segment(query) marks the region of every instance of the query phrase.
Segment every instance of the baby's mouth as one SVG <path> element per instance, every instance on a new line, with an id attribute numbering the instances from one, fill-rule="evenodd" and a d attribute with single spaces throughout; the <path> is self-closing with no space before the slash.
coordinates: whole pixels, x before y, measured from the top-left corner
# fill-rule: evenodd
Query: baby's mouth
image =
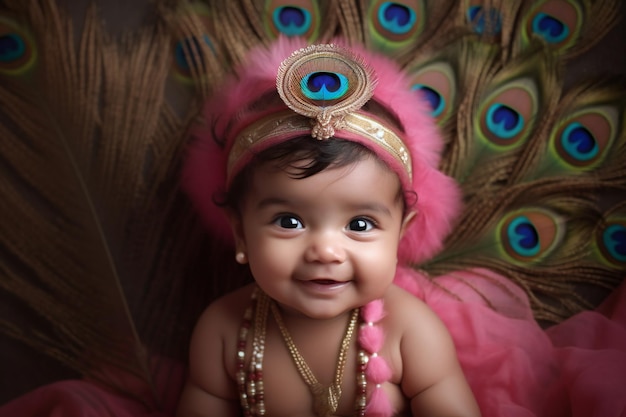
<path id="1" fill-rule="evenodd" d="M 299 283 L 309 290 L 313 291 L 320 294 L 334 294 L 335 292 L 347 287 L 349 285 L 350 281 L 343 280 L 324 277 L 315 278 L 312 277 L 304 279 Z"/>
<path id="2" fill-rule="evenodd" d="M 335 285 L 340 284 L 343 282 L 330 279 L 316 279 L 309 281 L 311 282 L 320 285 Z"/>

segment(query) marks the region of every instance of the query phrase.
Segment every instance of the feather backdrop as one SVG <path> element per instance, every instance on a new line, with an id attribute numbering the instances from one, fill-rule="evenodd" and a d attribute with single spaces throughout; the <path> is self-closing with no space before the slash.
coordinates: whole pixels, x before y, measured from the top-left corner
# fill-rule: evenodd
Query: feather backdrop
<path id="1" fill-rule="evenodd" d="M 37 321 L 35 326 L 14 320 L 15 313 L 7 312 L 0 321 L 3 332 L 85 374 L 114 386 L 119 383 L 108 376 L 109 367 L 128 373 L 150 389 L 151 379 L 149 344 L 152 351 L 182 358 L 194 317 L 212 295 L 229 284 L 208 268 L 206 237 L 178 187 L 177 172 L 189 126 L 195 121 L 201 97 L 208 93 L 208 79 L 219 74 L 207 65 L 193 90 L 181 81 L 185 62 L 194 62 L 196 72 L 201 60 L 188 57 L 207 55 L 196 42 L 190 41 L 184 31 L 204 28 L 199 15 L 186 11 L 174 21 L 156 16 L 135 30 L 115 37 L 105 32 L 93 4 L 86 11 L 83 28 L 77 29 L 77 21 L 53 1 L 8 3 L 1 20 L 5 26 L 3 70 L 0 78 L 2 189 L 1 221 L 2 277 L 0 284 L 3 298 L 20 300 Z M 204 294 L 189 284 L 201 278 L 214 284 L 204 287 Z M 172 86 L 185 86 L 176 98 L 167 97 Z M 185 104 L 174 109 L 171 102 L 182 98 Z M 162 16 L 176 16 L 162 4 Z"/>
<path id="2" fill-rule="evenodd" d="M 282 2 L 278 0 L 213 2 L 162 0 L 131 3 L 48 0 L 4 0 L 0 9 L 0 192 L 0 329 L 5 336 L 31 348 L 26 354 L 43 353 L 68 368 L 141 399 L 154 389 L 154 368 L 163 357 L 184 361 L 190 332 L 200 311 L 211 300 L 249 280 L 220 241 L 206 234 L 178 186 L 178 170 L 192 127 L 203 123 L 198 115 L 204 99 L 251 47 L 268 43 L 280 34 L 303 36 L 311 42 L 326 41 L 338 35 L 394 57 L 410 74 L 415 88 L 427 96 L 448 143 L 441 168 L 463 185 L 466 207 L 442 254 L 417 267 L 434 276 L 459 269 L 486 267 L 507 277 L 527 291 L 538 320 L 559 321 L 595 301 L 623 279 L 625 269 L 626 199 L 625 56 L 611 51 L 624 37 L 623 23 L 614 30 L 619 2 L 575 0 L 530 1 L 466 0 L 385 2 L 360 0 Z M 588 59 L 603 49 L 616 64 L 615 68 Z M 7 388 L 7 398 L 33 386 Z M 614 77 L 596 77 L 608 70 Z"/>

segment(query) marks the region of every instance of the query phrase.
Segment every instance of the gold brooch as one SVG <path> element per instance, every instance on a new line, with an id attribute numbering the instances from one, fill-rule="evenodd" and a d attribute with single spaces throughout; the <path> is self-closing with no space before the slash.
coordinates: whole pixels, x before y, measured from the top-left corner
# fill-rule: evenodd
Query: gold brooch
<path id="1" fill-rule="evenodd" d="M 312 137 L 319 139 L 327 139 L 334 136 L 335 130 L 345 127 L 344 116 L 359 109 L 372 97 L 376 83 L 372 70 L 359 57 L 348 50 L 333 44 L 326 45 L 313 45 L 296 51 L 279 66 L 276 83 L 279 95 L 288 107 L 298 114 L 313 119 Z"/>

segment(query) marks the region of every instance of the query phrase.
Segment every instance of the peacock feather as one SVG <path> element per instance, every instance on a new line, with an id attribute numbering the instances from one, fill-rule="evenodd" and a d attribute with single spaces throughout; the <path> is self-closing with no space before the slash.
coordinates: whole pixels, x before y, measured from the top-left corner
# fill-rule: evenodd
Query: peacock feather
<path id="1" fill-rule="evenodd" d="M 622 202 L 606 212 L 601 222 L 599 222 L 593 235 L 593 250 L 591 254 L 592 259 L 608 268 L 616 271 L 616 275 L 626 267 L 626 257 L 624 247 L 626 240 L 626 205 Z"/>
<path id="2" fill-rule="evenodd" d="M 51 0 L 6 2 L 0 14 L 1 30 L 0 114 L 2 187 L 0 252 L 1 266 L 0 294 L 9 312 L 0 319 L 2 333 L 25 343 L 77 371 L 128 394 L 158 402 L 153 381 L 154 355 L 158 353 L 171 357 L 184 357 L 193 319 L 210 298 L 210 290 L 200 291 L 187 284 L 193 272 L 210 275 L 202 248 L 211 247 L 178 186 L 177 173 L 190 125 L 195 123 L 201 100 L 216 77 L 208 71 L 200 75 L 196 66 L 203 62 L 202 70 L 217 66 L 214 60 L 187 59 L 189 79 L 181 83 L 180 52 L 174 47 L 184 39 L 205 39 L 206 27 L 197 16 L 161 4 L 164 16 L 118 36 L 105 31 L 94 5 L 86 8 L 82 28 L 77 28 L 71 14 Z M 214 287 L 229 284 L 216 278 Z M 169 89 L 176 85 L 183 87 L 175 94 Z M 182 41 L 188 47 L 196 42 Z M 129 379 L 137 382 L 129 387 Z"/>
<path id="3" fill-rule="evenodd" d="M 556 54 L 566 57 L 571 57 L 583 52 L 591 47 L 602 38 L 615 23 L 618 15 L 618 3 L 611 0 L 592 1 L 586 0 L 546 0 L 535 2 L 528 2 L 524 10 L 517 34 L 517 39 L 513 44 L 515 50 L 523 50 L 532 44 L 534 38 L 541 38 Z"/>
<path id="4" fill-rule="evenodd" d="M 320 39 L 328 39 L 335 32 L 338 20 L 337 3 L 332 1 L 306 0 L 289 1 L 281 0 L 266 0 L 260 1 L 246 0 L 241 2 L 246 18 L 258 37 L 269 41 L 274 40 L 281 35 L 293 37 L 302 37 L 310 42 L 314 42 Z"/>

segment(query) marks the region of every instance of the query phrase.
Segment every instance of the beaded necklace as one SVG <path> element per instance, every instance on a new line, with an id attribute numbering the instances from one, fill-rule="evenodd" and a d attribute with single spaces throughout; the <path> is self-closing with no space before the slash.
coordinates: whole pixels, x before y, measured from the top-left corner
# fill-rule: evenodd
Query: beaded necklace
<path id="1" fill-rule="evenodd" d="M 244 417 L 262 416 L 266 415 L 263 379 L 263 359 L 268 313 L 271 309 L 283 337 L 301 375 L 313 393 L 316 404 L 323 404 L 315 409 L 318 416 L 323 417 L 336 410 L 341 392 L 339 387 L 343 373 L 348 344 L 358 316 L 358 309 L 353 312 L 342 343 L 337 365 L 337 370 L 333 384 L 328 389 L 323 389 L 299 354 L 281 319 L 277 309 L 270 298 L 257 287 L 252 293 L 252 304 L 245 310 L 237 347 L 237 383 Z M 364 321 L 359 328 L 359 340 L 360 348 L 358 353 L 357 388 L 355 407 L 355 416 L 365 416 L 374 415 L 382 417 L 392 417 L 393 409 L 382 389 L 382 384 L 391 378 L 391 373 L 384 359 L 376 354 L 382 346 L 382 330 L 375 324 L 383 317 L 382 300 L 377 300 L 361 308 L 361 315 Z M 249 333 L 252 328 L 252 353 L 248 368 L 246 371 L 246 350 Z M 367 397 L 368 382 L 372 382 L 374 386 L 369 401 Z M 327 393 L 326 398 L 321 394 Z"/>

